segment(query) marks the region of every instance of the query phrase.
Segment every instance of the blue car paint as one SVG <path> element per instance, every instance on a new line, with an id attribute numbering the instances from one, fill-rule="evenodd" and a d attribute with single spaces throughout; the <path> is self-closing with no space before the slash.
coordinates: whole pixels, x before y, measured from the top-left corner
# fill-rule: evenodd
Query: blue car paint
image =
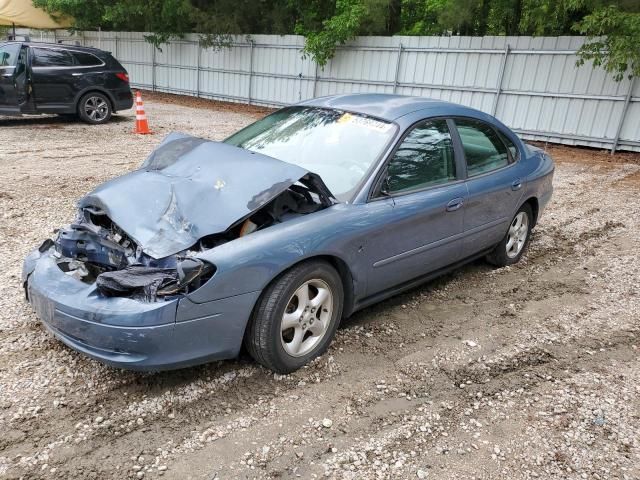
<path id="1" fill-rule="evenodd" d="M 28 297 L 37 314 L 47 329 L 68 346 L 110 365 L 141 370 L 155 370 L 171 364 L 172 369 L 236 356 L 242 341 L 246 317 L 243 313 L 245 304 L 254 304 L 260 292 L 251 292 L 203 304 L 195 304 L 184 298 L 160 302 L 142 302 L 126 298 L 105 298 L 98 295 L 93 287 L 64 274 L 52 259 L 50 250 L 42 254 L 29 277 L 28 286 Z M 176 317 L 180 318 L 180 322 L 176 324 Z"/>
<path id="2" fill-rule="evenodd" d="M 105 182 L 79 202 L 79 208 L 92 207 L 102 211 L 142 248 L 145 253 L 156 259 L 171 255 L 190 247 L 204 236 L 222 232 L 285 190 L 309 172 L 303 168 L 262 155 L 218 142 L 213 142 L 181 134 L 171 133 L 138 170 Z"/>
<path id="3" fill-rule="evenodd" d="M 552 194 L 553 161 L 544 152 L 525 144 L 499 121 L 484 113 L 455 104 L 400 96 L 367 94 L 328 97 L 307 101 L 302 104 L 368 114 L 397 124 L 397 133 L 351 199 L 308 215 L 303 215 L 218 246 L 197 255 L 216 266 L 216 274 L 199 289 L 183 297 L 163 302 L 147 303 L 135 300 L 100 297 L 93 287 L 65 275 L 50 258 L 52 251 L 35 251 L 24 261 L 23 280 L 28 285 L 29 297 L 43 323 L 66 344 L 106 363 L 130 369 L 161 370 L 182 367 L 237 355 L 253 308 L 261 293 L 272 280 L 292 266 L 308 258 L 325 257 L 341 267 L 346 293 L 345 317 L 364 306 L 397 292 L 398 287 L 481 253 L 503 239 L 510 221 L 524 201 L 533 199 L 541 215 Z M 464 179 L 464 169 L 457 181 L 410 194 L 381 198 L 369 198 L 386 160 L 404 132 L 418 121 L 432 117 L 466 117 L 484 121 L 499 129 L 518 147 L 521 159 L 502 170 L 473 179 Z M 461 207 L 447 212 L 450 199 L 462 199 Z M 123 314 L 121 299 L 136 305 L 129 313 Z M 462 161 L 457 151 L 456 162 Z M 512 188 L 517 179 L 519 188 Z"/>

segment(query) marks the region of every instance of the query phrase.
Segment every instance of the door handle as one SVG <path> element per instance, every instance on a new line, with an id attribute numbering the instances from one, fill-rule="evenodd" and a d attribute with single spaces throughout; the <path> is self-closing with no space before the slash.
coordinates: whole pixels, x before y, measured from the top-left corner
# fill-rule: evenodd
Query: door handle
<path id="1" fill-rule="evenodd" d="M 84 74 L 82 73 L 72 73 L 72 76 L 81 76 Z"/>
<path id="2" fill-rule="evenodd" d="M 463 199 L 461 198 L 456 198 L 450 201 L 449 201 L 446 207 L 446 211 L 451 212 L 455 211 L 459 209 L 463 206 Z"/>
<path id="3" fill-rule="evenodd" d="M 519 190 L 522 186 L 522 182 L 521 179 L 517 179 L 512 182 L 511 187 L 512 190 L 515 191 Z"/>

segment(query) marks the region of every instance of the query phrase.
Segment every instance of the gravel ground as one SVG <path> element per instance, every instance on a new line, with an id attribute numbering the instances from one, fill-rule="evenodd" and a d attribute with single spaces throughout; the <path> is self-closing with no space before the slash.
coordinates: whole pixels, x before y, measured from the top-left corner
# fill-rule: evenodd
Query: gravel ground
<path id="1" fill-rule="evenodd" d="M 111 369 L 71 351 L 46 333 L 25 301 L 20 282 L 21 261 L 30 249 L 73 218 L 75 201 L 99 183 L 137 167 L 165 133 L 175 130 L 219 140 L 265 112 L 260 109 L 172 100 L 165 96 L 149 96 L 145 105 L 155 136 L 131 135 L 133 112 L 123 113 L 107 126 L 93 127 L 55 118 L 0 119 L 0 426 L 0 478 L 114 479 L 143 478 L 207 479 L 248 478 L 499 478 L 640 479 L 640 160 L 638 155 L 611 156 L 585 149 L 549 148 L 557 163 L 554 199 L 535 231 L 530 251 L 517 266 L 495 270 L 480 260 L 445 277 L 363 311 L 345 321 L 328 353 L 306 368 L 286 377 L 272 374 L 246 358 L 168 373 L 140 374 Z"/>

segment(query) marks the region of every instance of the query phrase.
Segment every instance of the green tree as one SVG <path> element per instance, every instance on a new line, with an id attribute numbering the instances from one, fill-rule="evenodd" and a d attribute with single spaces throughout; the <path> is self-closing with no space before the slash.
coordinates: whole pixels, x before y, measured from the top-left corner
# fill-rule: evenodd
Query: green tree
<path id="1" fill-rule="evenodd" d="M 298 30 L 299 33 L 303 33 L 306 37 L 305 47 L 302 54 L 309 55 L 321 66 L 326 65 L 327 61 L 334 56 L 337 46 L 342 45 L 357 35 L 363 20 L 368 11 L 362 0 L 337 0 L 335 14 L 328 19 L 322 22 L 322 28 L 317 31 L 310 31 Z"/>
<path id="2" fill-rule="evenodd" d="M 582 46 L 578 53 L 579 55 L 578 65 L 582 65 L 587 61 L 592 61 L 595 66 L 601 66 L 607 71 L 613 74 L 616 81 L 621 81 L 625 75 L 631 76 L 640 76 L 640 12 L 624 12 L 619 7 L 611 5 L 600 9 L 584 17 L 575 27 L 580 33 L 588 36 L 589 41 Z"/>
<path id="3" fill-rule="evenodd" d="M 34 4 L 48 11 L 72 16 L 75 20 L 74 29 L 92 29 L 138 31 L 149 32 L 146 39 L 159 48 L 166 42 L 193 32 L 201 33 L 200 40 L 205 47 L 229 46 L 232 34 L 279 34 L 298 33 L 307 37 L 303 53 L 325 66 L 338 47 L 358 35 L 390 35 L 398 33 L 408 35 L 569 35 L 578 31 L 590 39 L 580 51 L 580 62 L 593 61 L 595 65 L 601 65 L 620 79 L 627 72 L 638 75 L 640 48 L 639 26 L 640 2 L 636 0 L 34 0 Z"/>

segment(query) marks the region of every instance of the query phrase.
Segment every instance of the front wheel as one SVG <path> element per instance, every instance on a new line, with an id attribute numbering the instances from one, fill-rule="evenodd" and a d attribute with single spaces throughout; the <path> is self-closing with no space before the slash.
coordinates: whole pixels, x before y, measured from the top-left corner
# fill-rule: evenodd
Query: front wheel
<path id="1" fill-rule="evenodd" d="M 533 217 L 531 208 L 528 204 L 524 204 L 518 211 L 514 217 L 504 238 L 487 257 L 488 261 L 498 267 L 502 267 L 514 264 L 518 262 L 526 249 L 530 239 L 533 222 Z"/>
<path id="2" fill-rule="evenodd" d="M 264 366 L 278 373 L 284 374 L 295 371 L 326 351 L 337 329 L 342 313 L 344 295 L 342 282 L 339 275 L 331 265 L 323 261 L 311 261 L 297 265 L 275 280 L 265 291 L 258 302 L 245 337 L 245 345 L 253 358 Z"/>
<path id="3" fill-rule="evenodd" d="M 103 94 L 96 92 L 91 92 L 82 97 L 78 106 L 78 114 L 83 121 L 90 124 L 102 124 L 108 122 L 112 114 L 112 109 L 109 99 Z"/>

